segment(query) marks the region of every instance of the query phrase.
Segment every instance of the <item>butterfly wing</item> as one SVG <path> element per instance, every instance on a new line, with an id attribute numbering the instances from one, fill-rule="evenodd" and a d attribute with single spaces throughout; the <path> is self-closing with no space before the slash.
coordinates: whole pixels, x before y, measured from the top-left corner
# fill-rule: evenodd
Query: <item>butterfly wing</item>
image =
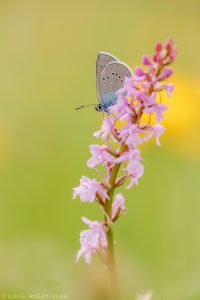
<path id="1" fill-rule="evenodd" d="M 129 67 L 125 64 L 119 61 L 115 61 L 107 64 L 105 68 L 103 70 L 100 77 L 99 88 L 99 97 L 102 108 L 103 111 L 107 111 L 108 108 L 116 103 L 117 97 L 116 92 L 123 86 L 125 77 L 130 77 L 132 76 L 132 72 Z"/>
<path id="2" fill-rule="evenodd" d="M 106 66 L 110 63 L 116 61 L 118 61 L 118 59 L 112 55 L 108 53 L 104 52 L 100 52 L 97 57 L 96 66 L 96 85 L 97 95 L 100 102 L 100 81 L 101 75 Z"/>

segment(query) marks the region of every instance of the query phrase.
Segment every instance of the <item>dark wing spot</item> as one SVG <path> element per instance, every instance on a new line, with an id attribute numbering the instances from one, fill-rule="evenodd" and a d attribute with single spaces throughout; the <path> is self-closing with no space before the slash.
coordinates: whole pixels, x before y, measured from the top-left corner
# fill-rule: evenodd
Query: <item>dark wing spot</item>
<path id="1" fill-rule="evenodd" d="M 121 78 L 120 75 L 119 78 Z"/>
<path id="2" fill-rule="evenodd" d="M 101 78 L 104 80 L 105 80 L 105 77 Z"/>
<path id="3" fill-rule="evenodd" d="M 117 76 L 119 74 L 114 74 Z"/>
<path id="4" fill-rule="evenodd" d="M 120 81 L 123 82 L 123 80 Z"/>
<path id="5" fill-rule="evenodd" d="M 111 74 L 114 75 L 114 73 Z"/>
<path id="6" fill-rule="evenodd" d="M 108 75 L 107 78 L 108 79 L 109 79 Z"/>

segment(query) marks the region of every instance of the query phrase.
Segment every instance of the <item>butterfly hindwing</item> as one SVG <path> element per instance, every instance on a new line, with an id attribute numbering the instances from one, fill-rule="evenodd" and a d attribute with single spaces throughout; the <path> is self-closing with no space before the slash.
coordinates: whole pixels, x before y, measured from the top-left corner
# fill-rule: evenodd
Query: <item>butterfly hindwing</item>
<path id="1" fill-rule="evenodd" d="M 102 110 L 107 111 L 108 107 L 115 104 L 116 102 L 116 92 L 123 86 L 124 82 L 124 78 L 132 76 L 132 73 L 129 67 L 125 64 L 119 61 L 115 61 L 108 63 L 101 73 L 99 84 L 99 99 L 102 106 Z"/>

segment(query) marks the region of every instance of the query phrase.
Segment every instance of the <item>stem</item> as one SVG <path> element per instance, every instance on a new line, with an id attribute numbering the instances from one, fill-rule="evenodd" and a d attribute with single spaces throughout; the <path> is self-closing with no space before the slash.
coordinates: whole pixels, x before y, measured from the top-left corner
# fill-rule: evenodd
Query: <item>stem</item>
<path id="1" fill-rule="evenodd" d="M 107 263 L 108 271 L 110 276 L 112 293 L 113 300 L 120 300 L 120 292 L 119 288 L 117 272 L 116 267 L 114 249 L 114 245 L 113 230 L 112 226 L 113 225 L 108 222 L 107 230 L 106 232 L 108 244 Z M 118 164 L 115 164 L 111 172 L 110 181 L 109 180 L 110 188 L 108 191 L 109 200 L 106 200 L 104 208 L 107 215 L 111 220 L 112 209 L 112 205 L 116 179 L 121 165 L 121 163 L 116 163 Z M 121 149 L 120 153 L 122 153 L 127 149 L 126 145 L 122 145 L 120 151 Z"/>
<path id="2" fill-rule="evenodd" d="M 111 224 L 109 222 L 107 229 L 106 235 L 107 235 L 108 246 L 107 261 L 107 265 L 110 278 L 111 282 L 111 287 L 113 300 L 119 300 L 120 298 L 120 294 L 118 280 L 117 272 L 116 267 L 114 250 L 114 246 L 113 229 Z M 110 183 L 111 187 L 109 191 L 108 190 L 109 200 L 106 201 L 105 206 L 105 211 L 109 218 L 111 218 L 112 208 L 113 197 L 114 193 L 115 185 L 116 178 L 121 164 L 115 164 L 111 172 Z"/>
<path id="3" fill-rule="evenodd" d="M 112 206 L 113 197 L 115 188 L 115 183 L 117 176 L 121 163 L 117 164 L 115 164 L 111 172 L 110 180 L 109 183 L 111 187 L 110 188 L 108 192 L 109 199 L 110 200 L 106 201 L 105 206 L 105 211 L 110 218 L 111 218 Z"/>
<path id="4" fill-rule="evenodd" d="M 119 286 L 117 273 L 116 266 L 114 248 L 113 231 L 110 225 L 109 224 L 107 232 L 108 248 L 108 256 L 107 265 L 110 278 L 111 287 L 110 291 L 111 289 L 112 300 L 120 300 L 120 291 Z"/>

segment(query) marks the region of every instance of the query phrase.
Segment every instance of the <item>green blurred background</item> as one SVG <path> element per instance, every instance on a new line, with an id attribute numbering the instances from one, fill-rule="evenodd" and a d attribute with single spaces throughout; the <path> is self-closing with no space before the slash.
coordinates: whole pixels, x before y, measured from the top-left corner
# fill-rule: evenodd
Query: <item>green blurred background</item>
<path id="1" fill-rule="evenodd" d="M 154 300 L 200 300 L 200 294 L 200 140 L 199 136 L 200 128 L 199 116 L 200 112 L 200 56 L 200 1 L 116 0 L 57 1 L 49 0 L 0 0 L 0 169 L 0 199 L 1 203 L 0 216 L 0 293 L 26 294 L 30 293 L 67 294 L 69 300 L 90 299 L 87 290 L 88 286 L 93 287 L 93 294 L 102 288 L 105 271 L 96 258 L 93 267 L 85 266 L 84 262 L 75 265 L 75 256 L 79 246 L 79 232 L 85 228 L 79 219 L 83 215 L 91 219 L 102 219 L 100 209 L 94 204 L 81 204 L 79 200 L 71 200 L 72 188 L 79 184 L 80 175 L 96 176 L 95 172 L 86 168 L 86 162 L 90 155 L 88 150 L 89 144 L 97 142 L 91 135 L 100 127 L 103 117 L 91 108 L 75 112 L 74 107 L 84 104 L 97 102 L 95 87 L 95 63 L 98 52 L 103 50 L 113 54 L 133 68 L 140 63 L 142 54 L 152 54 L 154 43 L 172 37 L 177 45 L 178 56 L 174 65 L 175 73 L 171 81 L 176 82 L 176 89 L 173 96 L 169 101 L 169 109 L 165 116 L 167 131 L 161 139 L 162 145 L 161 149 L 153 144 L 143 147 L 145 173 L 138 185 L 126 193 L 128 214 L 117 223 L 115 233 L 117 258 L 123 299 L 134 300 L 137 293 L 141 293 L 150 289 L 154 291 Z"/>

